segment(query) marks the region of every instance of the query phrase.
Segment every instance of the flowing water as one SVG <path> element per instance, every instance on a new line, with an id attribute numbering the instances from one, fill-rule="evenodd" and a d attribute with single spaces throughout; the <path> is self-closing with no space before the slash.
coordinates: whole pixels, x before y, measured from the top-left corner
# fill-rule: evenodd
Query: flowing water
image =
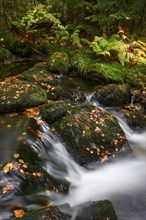
<path id="1" fill-rule="evenodd" d="M 58 179 L 66 181 L 69 185 L 69 191 L 67 195 L 52 192 L 51 203 L 60 207 L 65 213 L 69 213 L 68 205 L 66 209 L 66 204 L 69 204 L 70 208 L 70 219 L 76 219 L 76 215 L 78 215 L 78 210 L 91 201 L 95 201 L 108 199 L 112 201 L 120 220 L 144 220 L 145 218 L 144 208 L 145 180 L 145 154 L 146 132 L 138 133 L 132 131 L 120 116 L 115 116 L 119 118 L 119 122 L 125 133 L 129 141 L 131 148 L 138 149 L 140 153 L 135 158 L 116 160 L 108 164 L 98 165 L 96 164 L 90 169 L 82 167 L 74 161 L 67 151 L 65 146 L 61 142 L 58 137 L 53 134 L 47 124 L 41 125 L 41 130 L 42 134 L 41 138 L 33 142 L 31 141 L 30 147 L 44 162 L 44 169 L 53 176 Z M 26 208 L 35 208 L 39 207 L 35 203 L 35 197 L 30 199 L 27 196 L 27 201 L 30 200 L 28 205 L 26 201 L 24 202 L 26 198 L 25 196 L 18 200 L 25 204 Z M 138 208 L 132 204 L 131 205 L 133 198 L 141 206 Z M 19 182 L 15 180 L 11 180 L 17 189 L 19 186 Z M 12 196 L 11 201 L 16 201 L 19 199 Z M 129 213 L 129 208 L 130 210 L 133 213 Z M 123 201 L 125 205 L 123 208 Z"/>
<path id="2" fill-rule="evenodd" d="M 44 162 L 42 166 L 47 172 L 57 179 L 67 182 L 69 185 L 69 192 L 65 194 L 51 192 L 51 203 L 58 206 L 63 211 L 70 216 L 69 219 L 75 219 L 80 209 L 92 201 L 104 200 L 107 199 L 111 200 L 115 208 L 119 220 L 145 220 L 145 181 L 146 183 L 145 174 L 145 166 L 146 160 L 145 156 L 146 140 L 146 131 L 138 133 L 130 128 L 128 126 L 122 115 L 116 112 L 111 107 L 104 110 L 106 110 L 115 116 L 118 120 L 120 125 L 123 130 L 132 149 L 136 152 L 136 156 L 131 158 L 119 159 L 102 165 L 96 164 L 92 166 L 92 169 L 85 168 L 76 163 L 66 150 L 66 146 L 61 142 L 57 136 L 53 134 L 47 124 L 41 125 L 41 139 L 32 140 L 28 142 L 29 147 L 32 152 L 36 153 L 39 158 Z M 16 195 L 12 195 L 11 201 L 18 201 L 24 203 L 27 209 L 39 207 L 35 204 L 36 198 L 33 194 L 32 198 L 27 197 L 27 202 L 25 196 L 17 199 Z M 20 183 L 15 179 L 10 179 L 18 189 Z M 3 220 L 8 219 L 8 214 L 1 214 Z M 92 96 L 93 95 L 87 96 L 87 101 L 89 102 Z M 95 102 L 93 104 L 103 109 L 104 108 Z M 39 192 L 37 196 L 42 195 Z M 13 205 L 7 201 L 9 205 Z M 67 208 L 69 204 L 70 209 Z"/>
<path id="3" fill-rule="evenodd" d="M 52 200 L 52 204 L 57 205 L 69 204 L 75 211 L 79 207 L 91 201 L 96 201 L 100 200 L 109 199 L 114 202 L 117 202 L 117 198 L 120 196 L 127 195 L 131 196 L 136 193 L 144 193 L 145 189 L 145 156 L 144 154 L 132 159 L 122 159 L 121 161 L 115 162 L 98 167 L 97 163 L 92 171 L 84 168 L 78 165 L 71 157 L 66 150 L 65 146 L 55 137 L 49 134 L 49 129 L 45 125 L 43 128 L 44 132 L 42 134 L 42 143 L 37 144 L 33 145 L 35 149 L 42 157 L 46 158 L 46 164 L 45 169 L 55 177 L 62 179 L 70 183 L 69 191 L 68 195 L 53 195 Z M 146 133 L 136 134 L 138 133 L 133 133 L 131 147 L 136 147 L 140 149 L 144 152 L 145 142 Z M 135 219 L 140 220 L 144 219 L 143 215 L 144 210 L 141 210 L 141 216 L 138 212 Z M 125 133 L 127 134 L 127 127 L 126 125 Z M 51 158 L 48 162 L 46 157 Z M 130 215 L 126 218 L 130 220 Z M 125 215 L 124 220 L 125 220 L 126 216 Z M 131 219 L 134 219 L 133 216 Z"/>

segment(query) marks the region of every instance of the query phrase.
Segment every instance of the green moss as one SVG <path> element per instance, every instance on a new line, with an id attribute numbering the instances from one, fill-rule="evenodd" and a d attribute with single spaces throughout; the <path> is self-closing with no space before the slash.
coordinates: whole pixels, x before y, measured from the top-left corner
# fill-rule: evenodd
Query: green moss
<path id="1" fill-rule="evenodd" d="M 74 105 L 76 106 L 70 105 L 62 105 L 59 109 L 59 104 L 57 110 L 54 102 L 48 110 L 48 118 L 46 117 L 47 122 L 50 123 L 51 121 L 51 126 L 56 129 L 56 131 L 60 134 L 62 138 L 67 144 L 70 153 L 74 156 L 75 160 L 81 164 L 87 163 L 95 160 L 97 161 L 103 159 L 101 158 L 107 154 L 104 152 L 109 152 L 111 155 L 115 153 L 117 146 L 118 142 L 118 149 L 124 146 L 128 146 L 127 142 L 121 141 L 119 137 L 124 136 L 124 134 L 117 121 L 118 120 L 112 117 L 112 116 L 93 106 L 87 104 L 85 105 Z M 58 113 L 60 108 L 60 113 Z M 108 132 L 110 128 L 110 133 Z"/>
<path id="2" fill-rule="evenodd" d="M 12 53 L 8 50 L 5 48 L 0 47 L 0 62 L 6 61 L 11 59 L 12 57 Z"/>
<path id="3" fill-rule="evenodd" d="M 0 89 L 1 96 L 0 99 L 0 111 L 2 112 L 7 111 L 24 110 L 24 109 L 44 103 L 47 99 L 47 95 L 45 91 L 39 87 L 33 84 L 23 83 L 18 82 L 20 83 L 15 83 L 2 86 Z"/>
<path id="4" fill-rule="evenodd" d="M 69 70 L 69 65 L 70 67 L 69 61 L 68 54 L 64 52 L 56 52 L 52 54 L 48 59 L 47 64 L 47 68 L 50 72 L 59 73 L 64 73 L 66 74 Z"/>
<path id="5" fill-rule="evenodd" d="M 32 83 L 34 83 L 42 87 L 43 88 L 47 89 L 48 88 L 48 84 L 53 86 L 57 84 L 57 81 L 53 74 L 47 71 L 46 66 L 35 66 L 25 71 L 17 77 L 19 78 L 19 79 L 31 82 Z"/>
<path id="6" fill-rule="evenodd" d="M 66 220 L 66 218 L 62 212 L 56 207 L 54 206 L 55 207 L 46 208 L 45 210 L 45 208 L 34 211 L 30 213 L 26 213 L 21 219 L 22 220 L 50 220 L 48 219 L 55 220 L 57 219 L 62 220 Z"/>

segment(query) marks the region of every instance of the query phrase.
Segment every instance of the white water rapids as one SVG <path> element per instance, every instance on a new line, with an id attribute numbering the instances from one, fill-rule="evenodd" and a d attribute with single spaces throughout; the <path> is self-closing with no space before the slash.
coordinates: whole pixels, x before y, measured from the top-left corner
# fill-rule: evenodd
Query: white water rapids
<path id="1" fill-rule="evenodd" d="M 47 125 L 43 125 L 42 128 L 43 131 L 41 141 L 37 143 L 32 146 L 37 153 L 39 153 L 41 158 L 47 161 L 45 168 L 49 174 L 53 176 L 58 179 L 65 180 L 70 184 L 68 195 L 61 195 L 59 194 L 52 196 L 52 204 L 55 205 L 60 206 L 65 204 L 69 204 L 72 209 L 76 209 L 77 207 L 82 206 L 87 203 L 91 201 L 95 201 L 108 199 L 112 201 L 115 206 L 117 202 L 117 198 L 126 194 L 131 195 L 141 192 L 144 196 L 145 188 L 145 165 L 146 163 L 145 158 L 146 136 L 146 132 L 138 133 L 132 131 L 128 126 L 122 119 L 117 117 L 121 126 L 125 133 L 132 149 L 138 149 L 142 153 L 134 158 L 123 159 L 119 159 L 114 162 L 100 166 L 95 165 L 92 171 L 82 167 L 73 160 L 67 151 L 64 145 L 52 134 Z M 135 218 L 125 217 L 119 217 L 119 219 L 124 220 L 128 219 L 129 220 L 144 220 L 144 218 L 138 215 L 139 216 Z M 145 211 L 142 209 L 141 213 Z M 76 219 L 73 216 L 72 219 Z"/>

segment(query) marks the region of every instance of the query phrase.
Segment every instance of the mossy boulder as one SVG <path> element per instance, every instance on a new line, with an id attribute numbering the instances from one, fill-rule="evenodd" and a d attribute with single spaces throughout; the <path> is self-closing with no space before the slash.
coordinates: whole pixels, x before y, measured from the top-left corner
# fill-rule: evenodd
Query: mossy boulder
<path id="1" fill-rule="evenodd" d="M 45 91 L 36 85 L 29 83 L 21 82 L 18 82 L 14 83 L 10 83 L 2 85 L 0 89 L 0 95 L 1 93 L 0 102 L 0 112 L 18 111 L 23 110 L 30 107 L 40 105 L 38 104 L 43 104 L 47 99 L 47 95 Z"/>
<path id="2" fill-rule="evenodd" d="M 115 157 L 115 153 L 123 147 L 129 149 L 129 146 L 127 142 L 124 134 L 118 123 L 116 118 L 100 109 L 88 104 L 74 105 L 57 102 L 53 102 L 51 106 L 49 105 L 45 107 L 44 111 L 46 112 L 45 119 L 61 136 L 62 140 L 67 144 L 68 150 L 73 156 L 76 161 L 81 164 L 86 164 L 93 161 L 101 161 L 108 160 L 108 157 Z M 51 120 L 53 117 L 53 121 Z"/>
<path id="3" fill-rule="evenodd" d="M 33 52 L 29 43 L 27 43 L 22 40 L 11 34 L 7 35 L 4 39 L 3 43 L 5 47 L 6 48 L 13 54 L 14 54 L 21 57 L 31 57 L 33 53 Z"/>
<path id="4" fill-rule="evenodd" d="M 113 206 L 111 202 L 108 200 L 100 200 L 102 201 L 92 202 L 91 205 L 87 206 L 86 208 L 86 206 L 82 209 L 81 210 L 78 214 L 79 216 L 76 218 L 79 220 L 83 220 L 81 219 L 88 220 L 90 219 L 95 220 L 104 220 L 109 219 L 114 220 L 118 220 L 118 219 Z"/>
<path id="5" fill-rule="evenodd" d="M 110 84 L 110 85 L 99 87 L 95 87 L 96 93 L 94 96 L 95 96 L 97 101 L 101 104 L 105 105 L 106 106 L 119 106 L 125 103 L 125 104 L 130 102 L 131 95 L 129 87 L 125 85 Z"/>
<path id="6" fill-rule="evenodd" d="M 141 104 L 137 103 L 136 103 L 132 105 L 127 105 L 123 106 L 121 110 L 125 117 L 127 124 L 133 129 L 138 130 L 142 130 L 146 128 L 146 119 L 145 110 Z"/>
<path id="7" fill-rule="evenodd" d="M 64 74 L 68 73 L 70 65 L 68 55 L 66 52 L 56 52 L 51 55 L 49 57 L 47 61 L 47 70 L 54 73 L 60 73 Z"/>
<path id="8" fill-rule="evenodd" d="M 75 103 L 79 103 L 77 102 L 81 103 L 85 102 L 86 99 L 85 92 L 81 90 L 77 89 L 70 89 L 66 90 L 62 90 L 62 92 L 60 92 L 59 99 L 64 100 L 67 102 Z"/>
<path id="9" fill-rule="evenodd" d="M 61 220 L 66 220 L 67 218 L 65 216 L 57 207 L 53 206 L 54 207 L 40 209 L 32 212 L 31 213 L 27 213 L 20 219 L 23 220 L 58 220 L 56 219 Z"/>
<path id="10" fill-rule="evenodd" d="M 37 64 L 37 65 L 25 71 L 16 78 L 18 78 L 22 80 L 23 80 L 34 83 L 34 84 L 38 85 L 44 89 L 47 90 L 49 90 L 50 87 L 48 86 L 53 86 L 57 84 L 57 81 L 54 75 L 51 73 L 47 71 L 46 66 Z"/>
<path id="11" fill-rule="evenodd" d="M 68 107 L 69 108 L 67 104 L 65 102 L 61 101 L 55 101 L 57 102 L 52 102 L 48 105 L 42 106 L 41 108 L 41 112 L 43 116 L 48 123 L 48 124 L 52 124 L 54 122 L 58 120 L 65 115 L 66 115 L 67 111 Z"/>

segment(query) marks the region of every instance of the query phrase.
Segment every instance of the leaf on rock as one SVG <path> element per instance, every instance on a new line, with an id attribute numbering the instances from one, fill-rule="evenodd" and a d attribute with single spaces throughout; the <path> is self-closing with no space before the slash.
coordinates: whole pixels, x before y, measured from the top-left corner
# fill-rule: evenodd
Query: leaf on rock
<path id="1" fill-rule="evenodd" d="M 25 211 L 22 209 L 17 209 L 19 210 L 14 210 L 14 214 L 16 218 L 20 218 L 24 215 Z"/>

